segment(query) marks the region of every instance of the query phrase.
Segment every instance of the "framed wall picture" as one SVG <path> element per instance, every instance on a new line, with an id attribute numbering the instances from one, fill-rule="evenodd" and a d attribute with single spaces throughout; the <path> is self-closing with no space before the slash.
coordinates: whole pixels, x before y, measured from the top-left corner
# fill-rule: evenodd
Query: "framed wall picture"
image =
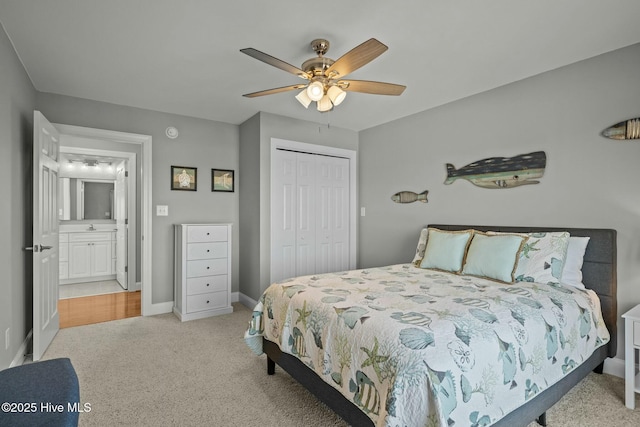
<path id="1" fill-rule="evenodd" d="M 212 169 L 212 191 L 234 192 L 234 171 L 232 170 Z"/>
<path id="2" fill-rule="evenodd" d="M 177 166 L 171 166 L 171 190 L 196 191 L 197 189 L 197 168 L 193 167 Z"/>

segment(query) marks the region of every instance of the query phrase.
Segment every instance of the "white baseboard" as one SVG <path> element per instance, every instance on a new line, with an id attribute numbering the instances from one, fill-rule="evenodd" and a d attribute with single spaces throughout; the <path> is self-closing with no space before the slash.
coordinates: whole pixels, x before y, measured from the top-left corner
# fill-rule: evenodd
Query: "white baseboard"
<path id="1" fill-rule="evenodd" d="M 232 292 L 230 296 L 231 298 L 231 302 L 239 302 L 239 292 Z"/>
<path id="2" fill-rule="evenodd" d="M 32 334 L 33 330 L 30 330 L 25 339 L 19 348 L 17 353 L 10 365 L 10 367 L 18 366 L 23 364 L 25 359 L 25 355 L 29 346 L 29 344 L 32 338 Z"/>
<path id="3" fill-rule="evenodd" d="M 603 372 L 612 375 L 622 378 L 624 378 L 625 372 L 625 360 L 617 358 L 609 358 L 605 360 L 604 365 Z"/>
<path id="4" fill-rule="evenodd" d="M 257 305 L 258 301 L 254 300 L 251 298 L 245 295 L 246 294 L 239 293 L 238 301 L 242 304 L 248 308 L 252 310 Z"/>
<path id="5" fill-rule="evenodd" d="M 168 301 L 170 302 L 156 303 L 151 305 L 148 311 L 144 313 L 144 316 L 149 316 L 162 314 L 171 313 L 173 309 L 174 301 Z"/>

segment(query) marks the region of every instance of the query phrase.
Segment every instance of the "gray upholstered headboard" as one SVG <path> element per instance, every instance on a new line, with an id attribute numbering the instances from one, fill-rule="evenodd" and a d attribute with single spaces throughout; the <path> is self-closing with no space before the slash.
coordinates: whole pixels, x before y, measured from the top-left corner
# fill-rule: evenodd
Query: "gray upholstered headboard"
<path id="1" fill-rule="evenodd" d="M 452 230 L 475 229 L 483 231 L 491 230 L 505 232 L 567 231 L 573 236 L 590 237 L 584 258 L 584 263 L 582 268 L 584 285 L 598 294 L 600 298 L 603 316 L 611 336 L 611 340 L 608 346 L 608 357 L 615 357 L 617 350 L 617 271 L 616 230 L 608 229 L 573 228 L 551 227 L 496 226 L 474 225 L 429 224 L 429 226 L 445 230 Z"/>

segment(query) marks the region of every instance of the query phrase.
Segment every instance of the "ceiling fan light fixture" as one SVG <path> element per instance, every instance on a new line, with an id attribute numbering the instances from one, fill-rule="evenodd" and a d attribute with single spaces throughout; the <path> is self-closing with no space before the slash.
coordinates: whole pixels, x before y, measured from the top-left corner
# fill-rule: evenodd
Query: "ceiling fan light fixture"
<path id="1" fill-rule="evenodd" d="M 324 85 L 319 81 L 315 81 L 311 83 L 307 87 L 306 91 L 309 98 L 314 101 L 319 101 L 323 98 L 324 94 Z"/>
<path id="2" fill-rule="evenodd" d="M 307 92 L 307 89 L 305 88 L 297 95 L 294 97 L 307 109 L 312 101 L 312 99 L 308 96 Z"/>
<path id="3" fill-rule="evenodd" d="M 317 100 L 317 110 L 321 112 L 325 112 L 330 111 L 333 107 L 333 105 L 328 95 L 324 95 L 318 102 Z"/>
<path id="4" fill-rule="evenodd" d="M 339 87 L 334 85 L 335 86 L 332 86 L 328 89 L 327 94 L 334 106 L 341 104 L 344 100 L 346 96 L 346 92 Z"/>

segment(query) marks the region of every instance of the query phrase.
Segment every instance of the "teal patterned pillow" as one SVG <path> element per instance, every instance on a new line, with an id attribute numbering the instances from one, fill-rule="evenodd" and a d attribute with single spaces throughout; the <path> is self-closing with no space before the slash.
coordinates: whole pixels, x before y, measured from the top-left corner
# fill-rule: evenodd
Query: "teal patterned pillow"
<path id="1" fill-rule="evenodd" d="M 453 231 L 446 231 L 433 228 L 428 228 L 428 237 L 424 257 L 420 264 L 420 268 L 429 268 L 458 273 L 461 271 L 464 258 L 470 239 L 473 234 L 473 230 Z"/>
<path id="2" fill-rule="evenodd" d="M 502 282 L 511 283 L 515 281 L 514 275 L 517 265 L 519 255 L 524 243 L 527 241 L 527 237 L 513 234 L 487 235 L 476 231 L 469 247 L 462 272 L 462 274 L 483 277 L 500 281 Z"/>
<path id="3" fill-rule="evenodd" d="M 542 283 L 559 283 L 564 265 L 570 236 L 568 232 L 541 232 L 537 233 L 528 233 L 529 238 L 523 247 L 516 271 L 516 281 L 522 281 Z"/>
<path id="4" fill-rule="evenodd" d="M 424 256 L 426 245 L 428 233 L 428 228 L 423 228 L 420 234 L 418 243 L 414 257 L 412 263 L 417 267 L 419 266 Z"/>

